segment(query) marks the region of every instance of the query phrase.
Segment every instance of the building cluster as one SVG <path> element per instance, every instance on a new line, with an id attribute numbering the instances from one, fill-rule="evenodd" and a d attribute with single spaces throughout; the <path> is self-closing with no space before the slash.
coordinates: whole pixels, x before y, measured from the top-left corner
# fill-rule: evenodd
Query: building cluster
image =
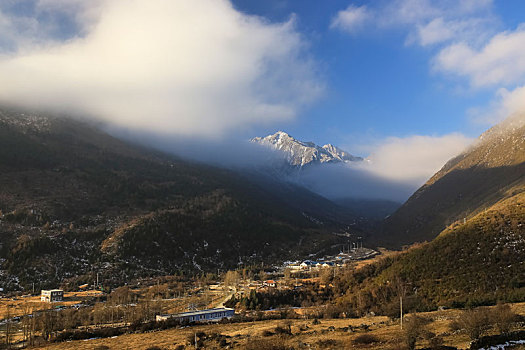
<path id="1" fill-rule="evenodd" d="M 318 261 L 310 260 L 291 262 L 284 263 L 284 268 L 287 268 L 293 271 L 309 271 L 327 267 L 341 267 L 350 262 L 370 258 L 378 254 L 378 252 L 372 249 L 357 246 L 352 248 L 344 249 L 338 254 L 334 256 L 326 256 Z"/>
<path id="2" fill-rule="evenodd" d="M 296 262 L 286 265 L 286 267 L 292 270 L 301 270 L 299 271 L 318 269 L 326 267 L 332 267 L 336 266 L 336 263 L 331 261 L 318 261 L 306 260 L 302 262 Z"/>

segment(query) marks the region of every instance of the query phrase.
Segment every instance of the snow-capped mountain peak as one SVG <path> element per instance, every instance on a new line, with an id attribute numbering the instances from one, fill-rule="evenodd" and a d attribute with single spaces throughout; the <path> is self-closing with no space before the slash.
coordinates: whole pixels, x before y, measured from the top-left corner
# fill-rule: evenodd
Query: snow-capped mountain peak
<path id="1" fill-rule="evenodd" d="M 250 141 L 256 143 L 284 152 L 288 160 L 291 165 L 301 167 L 309 164 L 324 163 L 345 162 L 362 161 L 362 158 L 354 156 L 347 152 L 340 149 L 334 145 L 328 144 L 321 147 L 312 142 L 306 142 L 297 140 L 285 132 L 279 131 L 274 134 L 263 137 L 255 137 Z"/>

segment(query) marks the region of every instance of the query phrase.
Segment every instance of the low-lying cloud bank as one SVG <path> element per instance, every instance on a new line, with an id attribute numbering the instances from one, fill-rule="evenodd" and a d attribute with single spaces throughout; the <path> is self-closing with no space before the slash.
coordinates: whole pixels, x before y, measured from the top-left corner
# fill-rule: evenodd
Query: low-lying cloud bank
<path id="1" fill-rule="evenodd" d="M 307 43 L 295 29 L 293 18 L 284 23 L 270 23 L 261 18 L 240 13 L 226 0 L 97 0 L 93 1 L 23 0 L 34 9 L 30 16 L 3 12 L 0 4 L 0 26 L 3 36 L 0 46 L 0 102 L 42 109 L 86 115 L 132 129 L 168 134 L 214 138 L 222 137 L 233 131 L 258 125 L 294 119 L 302 107 L 312 102 L 322 93 L 323 85 L 316 71 L 315 63 L 308 58 Z M 76 33 L 64 39 L 59 37 L 68 28 Z M 42 13 L 57 17 L 51 22 L 44 22 Z M 53 24 L 61 24 L 64 28 L 48 28 Z M 27 33 L 19 30 L 28 27 Z"/>
<path id="2" fill-rule="evenodd" d="M 357 163 L 334 164 L 317 167 L 304 168 L 296 180 L 316 192 L 330 198 L 343 198 L 386 199 L 399 202 L 403 202 L 418 188 L 422 185 L 450 159 L 464 151 L 474 140 L 461 134 L 451 134 L 442 136 L 411 136 L 404 138 L 390 137 L 376 144 L 365 161 Z"/>
<path id="3" fill-rule="evenodd" d="M 306 166 L 297 171 L 291 171 L 286 162 L 285 154 L 265 146 L 234 138 L 227 140 L 208 140 L 189 138 L 160 137 L 156 134 L 127 134 L 117 131 L 119 135 L 135 141 L 139 140 L 143 143 L 184 157 L 211 165 L 244 171 L 257 171 L 293 182 L 331 199 L 354 198 L 375 200 L 379 199 L 403 202 L 418 188 L 422 185 L 450 159 L 458 155 L 475 141 L 461 134 L 450 134 L 442 136 L 411 136 L 403 138 L 391 137 L 376 143 L 370 150 L 370 154 L 367 159 L 361 162 L 327 164 Z"/>

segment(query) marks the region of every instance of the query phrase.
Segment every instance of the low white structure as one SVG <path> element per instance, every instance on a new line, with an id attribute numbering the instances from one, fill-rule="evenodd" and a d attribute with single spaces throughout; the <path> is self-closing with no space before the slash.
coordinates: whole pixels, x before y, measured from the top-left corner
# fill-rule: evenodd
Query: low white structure
<path id="1" fill-rule="evenodd" d="M 56 302 L 63 301 L 64 294 L 63 290 L 59 289 L 55 289 L 51 290 L 42 290 L 41 293 L 41 301 L 46 302 Z"/>
<path id="2" fill-rule="evenodd" d="M 214 308 L 210 309 L 181 313 L 177 314 L 161 315 L 156 315 L 156 321 L 162 321 L 170 319 L 175 319 L 181 322 L 214 322 L 219 321 L 225 318 L 229 319 L 234 316 L 235 310 L 231 308 Z"/>

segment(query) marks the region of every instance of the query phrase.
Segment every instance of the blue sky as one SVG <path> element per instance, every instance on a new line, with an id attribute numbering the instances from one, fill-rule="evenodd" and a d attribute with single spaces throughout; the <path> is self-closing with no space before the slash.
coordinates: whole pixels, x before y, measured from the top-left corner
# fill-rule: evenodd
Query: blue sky
<path id="1" fill-rule="evenodd" d="M 395 24 L 379 29 L 369 26 L 353 33 L 330 28 L 331 22 L 338 12 L 346 9 L 349 5 L 375 7 L 379 2 L 341 0 L 320 2 L 315 0 L 294 1 L 276 0 L 261 1 L 253 0 L 235 0 L 234 4 L 239 10 L 278 22 L 286 21 L 292 16 L 296 16 L 296 28 L 306 37 L 311 47 L 311 53 L 319 63 L 327 84 L 325 93 L 315 105 L 303 111 L 300 119 L 282 127 L 299 138 L 314 140 L 321 144 L 330 142 L 358 148 L 368 142 L 390 136 L 405 137 L 411 135 L 440 135 L 459 132 L 471 137 L 476 137 L 488 127 L 491 123 L 477 123 L 469 118 L 469 110 L 474 107 L 484 107 L 492 100 L 496 88 L 471 89 L 467 81 L 433 71 L 432 61 L 443 45 L 425 47 L 415 44 L 407 44 L 407 36 L 412 29 L 410 25 Z M 525 2 L 517 0 L 497 1 L 488 5 L 488 14 L 496 19 L 491 29 L 496 31 L 515 30 L 519 24 L 525 21 Z M 268 127 L 265 132 L 272 132 L 274 127 Z"/>

